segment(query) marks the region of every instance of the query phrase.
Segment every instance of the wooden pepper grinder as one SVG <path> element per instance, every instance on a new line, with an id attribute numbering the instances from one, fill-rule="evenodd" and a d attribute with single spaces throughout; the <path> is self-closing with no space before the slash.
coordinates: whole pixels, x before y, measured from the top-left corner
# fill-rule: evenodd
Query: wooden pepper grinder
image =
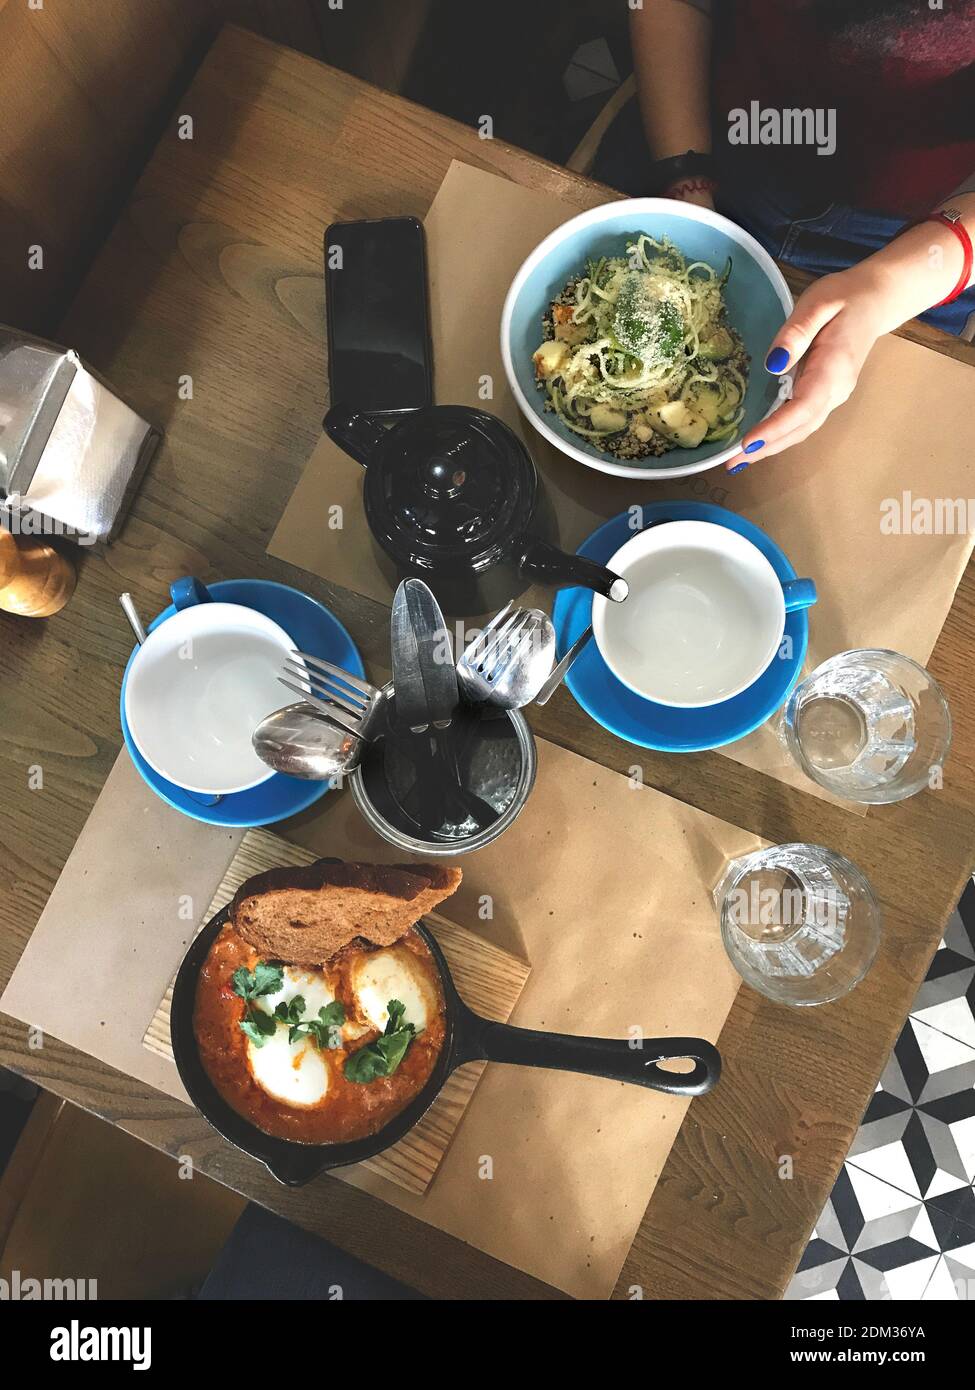
<path id="1" fill-rule="evenodd" d="M 27 617 L 45 617 L 57 613 L 69 601 L 76 584 L 76 574 L 71 561 L 38 537 L 15 535 L 0 525 L 0 610 Z"/>

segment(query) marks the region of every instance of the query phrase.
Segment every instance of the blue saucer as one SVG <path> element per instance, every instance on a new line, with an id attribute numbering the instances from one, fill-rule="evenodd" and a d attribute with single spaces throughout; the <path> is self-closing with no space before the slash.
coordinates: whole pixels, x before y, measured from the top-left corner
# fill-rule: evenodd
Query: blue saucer
<path id="1" fill-rule="evenodd" d="M 125 686 L 136 647 L 125 669 L 120 702 L 121 725 L 128 753 L 143 779 L 160 798 L 187 816 L 207 824 L 239 828 L 261 826 L 280 821 L 305 810 L 321 798 L 328 789 L 329 783 L 301 780 L 277 773 L 255 788 L 225 796 L 211 807 L 162 777 L 144 759 L 131 740 L 124 713 Z M 288 633 L 297 649 L 333 662 L 359 677 L 365 676 L 362 661 L 346 629 L 327 609 L 310 597 L 287 586 L 265 580 L 229 580 L 207 586 L 213 600 L 240 604 L 263 613 Z M 172 604 L 148 626 L 151 631 L 177 611 Z M 197 581 L 180 580 L 175 587 L 187 592 Z M 288 693 L 282 689 L 282 704 L 288 703 Z"/>
<path id="2" fill-rule="evenodd" d="M 801 669 L 808 643 L 808 614 L 800 608 L 787 614 L 784 634 L 791 639 L 791 655 L 777 655 L 763 673 L 748 689 L 720 704 L 694 709 L 662 705 L 638 696 L 614 676 L 592 639 L 569 670 L 565 682 L 578 704 L 605 729 L 628 742 L 651 749 L 672 752 L 704 751 L 734 742 L 760 726 L 783 704 Z M 738 531 L 761 550 L 782 580 L 796 579 L 796 573 L 783 551 L 756 525 L 717 505 L 697 502 L 661 502 L 642 505 L 643 525 L 663 519 L 711 521 Z M 589 589 L 573 588 L 558 593 L 553 612 L 560 656 L 591 622 L 592 594 Z M 604 565 L 634 533 L 629 510 L 600 526 L 580 547 L 578 553 Z"/>

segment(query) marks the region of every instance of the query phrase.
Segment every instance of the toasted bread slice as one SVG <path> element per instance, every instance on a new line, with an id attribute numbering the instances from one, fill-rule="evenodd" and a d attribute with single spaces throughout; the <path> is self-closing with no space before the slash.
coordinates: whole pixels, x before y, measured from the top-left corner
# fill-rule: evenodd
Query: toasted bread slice
<path id="1" fill-rule="evenodd" d="M 239 934 L 266 958 L 297 965 L 320 966 L 358 936 L 377 946 L 388 946 L 403 936 L 415 922 L 458 889 L 463 871 L 431 865 L 374 865 L 323 859 L 305 867 L 283 867 L 262 872 L 241 885 L 231 905 L 231 918 Z"/>

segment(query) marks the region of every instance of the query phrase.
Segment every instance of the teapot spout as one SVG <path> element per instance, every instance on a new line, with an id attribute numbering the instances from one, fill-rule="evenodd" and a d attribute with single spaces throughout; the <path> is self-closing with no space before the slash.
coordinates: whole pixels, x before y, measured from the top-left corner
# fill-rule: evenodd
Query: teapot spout
<path id="1" fill-rule="evenodd" d="M 367 415 L 339 403 L 330 408 L 323 421 L 324 430 L 339 447 L 364 467 L 368 466 L 370 459 L 386 438 L 386 431 L 383 426 Z"/>

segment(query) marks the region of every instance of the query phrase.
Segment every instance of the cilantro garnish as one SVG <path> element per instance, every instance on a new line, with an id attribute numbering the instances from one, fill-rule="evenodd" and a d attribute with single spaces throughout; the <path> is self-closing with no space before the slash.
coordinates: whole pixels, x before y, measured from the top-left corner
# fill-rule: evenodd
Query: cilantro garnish
<path id="1" fill-rule="evenodd" d="M 405 1021 L 405 1007 L 401 1001 L 393 999 L 387 1003 L 389 1017 L 384 1033 L 373 1042 L 355 1051 L 344 1063 L 344 1075 L 351 1082 L 367 1084 L 380 1077 L 392 1075 L 398 1068 L 418 1031 L 413 1024 Z"/>
<path id="2" fill-rule="evenodd" d="M 241 967 L 235 971 L 232 980 L 232 986 L 235 993 L 248 1002 L 256 998 L 275 992 L 281 988 L 283 983 L 283 967 L 279 964 L 270 964 L 259 960 L 253 972 Z"/>
<path id="3" fill-rule="evenodd" d="M 303 1020 L 301 1016 L 305 1008 L 305 1000 L 300 996 L 295 996 L 289 1004 L 281 1003 L 275 1008 L 275 1018 L 287 1024 L 289 1028 L 289 1043 L 294 1043 L 299 1036 L 308 1035 L 319 1048 L 337 1049 L 342 1042 L 340 1031 L 341 1026 L 345 1021 L 345 1010 L 341 1001 L 335 1000 L 320 1009 L 317 1018 Z"/>
<path id="4" fill-rule="evenodd" d="M 268 1039 L 276 1030 L 277 1025 L 275 1019 L 270 1015 L 258 1009 L 251 1007 L 238 1025 L 256 1047 L 262 1047 Z"/>
<path id="5" fill-rule="evenodd" d="M 238 968 L 232 976 L 232 987 L 235 993 L 245 1001 L 246 1006 L 245 1014 L 239 1023 L 240 1028 L 256 1047 L 262 1047 L 276 1029 L 276 1021 L 271 1015 L 255 1006 L 254 1001 L 258 998 L 275 992 L 282 987 L 283 979 L 283 967 L 279 964 L 271 964 L 259 961 L 252 972 L 245 967 Z"/>
<path id="6" fill-rule="evenodd" d="M 317 1018 L 302 1019 L 307 1004 L 302 996 L 296 995 L 290 1001 L 278 1003 L 273 1014 L 255 1006 L 255 999 L 277 992 L 283 986 L 283 966 L 259 961 L 252 972 L 243 967 L 235 971 L 232 980 L 233 991 L 248 1004 L 244 1017 L 238 1025 L 256 1047 L 262 1047 L 275 1032 L 279 1022 L 289 1027 L 289 1043 L 293 1043 L 298 1037 L 306 1035 L 319 1047 L 333 1049 L 342 1045 L 339 1030 L 345 1019 L 345 1011 L 341 1001 L 335 1000 L 320 1009 Z"/>

